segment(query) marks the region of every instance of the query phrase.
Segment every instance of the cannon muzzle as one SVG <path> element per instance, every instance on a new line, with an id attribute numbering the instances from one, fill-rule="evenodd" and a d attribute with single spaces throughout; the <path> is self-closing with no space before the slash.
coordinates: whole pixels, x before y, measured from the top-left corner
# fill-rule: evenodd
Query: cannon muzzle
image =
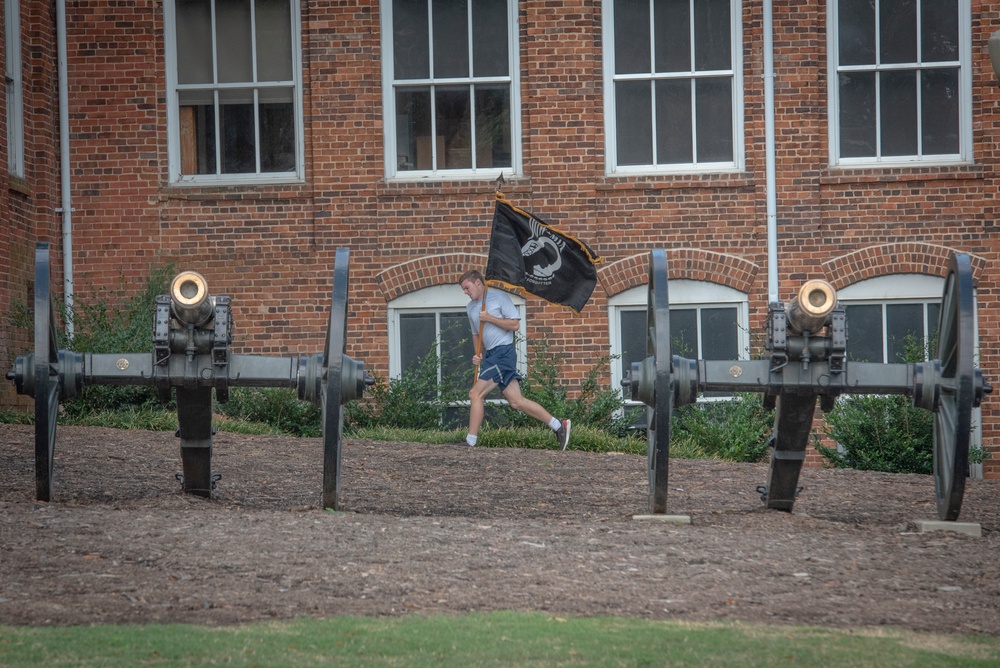
<path id="1" fill-rule="evenodd" d="M 797 295 L 789 302 L 786 310 L 789 327 L 798 333 L 807 332 L 816 333 L 831 322 L 830 317 L 837 304 L 836 291 L 830 283 L 822 279 L 811 279 L 802 285 Z"/>
<path id="2" fill-rule="evenodd" d="M 215 306 L 215 299 L 209 295 L 206 279 L 200 274 L 193 271 L 184 271 L 177 275 L 173 280 L 170 287 L 171 305 L 172 313 L 180 322 L 197 327 L 203 325 L 213 317 Z"/>

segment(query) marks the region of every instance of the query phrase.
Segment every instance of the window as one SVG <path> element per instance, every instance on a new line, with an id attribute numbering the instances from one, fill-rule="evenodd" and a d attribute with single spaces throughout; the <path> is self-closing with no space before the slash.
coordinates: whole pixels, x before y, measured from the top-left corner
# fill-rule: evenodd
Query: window
<path id="1" fill-rule="evenodd" d="M 9 0 L 4 4 L 5 12 L 6 77 L 6 95 L 8 166 L 8 175 L 22 178 L 25 176 L 24 153 L 23 98 L 23 87 L 22 76 L 20 2 L 16 0 Z"/>
<path id="2" fill-rule="evenodd" d="M 299 30 L 299 3 L 288 0 L 165 0 L 170 182 L 175 184 L 238 183 L 299 180 L 303 177 L 303 158 Z"/>
<path id="3" fill-rule="evenodd" d="M 968 0 L 832 0 L 829 8 L 830 31 L 830 79 L 832 163 L 842 165 L 882 163 L 957 162 L 971 160 L 971 25 Z"/>
<path id="4" fill-rule="evenodd" d="M 730 360 L 747 359 L 749 355 L 748 310 L 746 295 L 734 289 L 708 282 L 679 279 L 670 281 L 668 288 L 670 295 L 670 330 L 671 354 L 694 359 Z M 620 387 L 620 382 L 630 370 L 632 362 L 639 362 L 646 358 L 646 324 L 648 287 L 640 286 L 616 295 L 609 300 L 611 354 L 621 356 L 612 367 L 612 387 Z"/>
<path id="5" fill-rule="evenodd" d="M 911 275 L 895 275 L 862 281 L 838 291 L 838 301 L 845 307 L 848 331 L 848 360 L 864 362 L 897 363 L 914 360 L 907 358 L 908 346 L 917 343 L 932 357 L 936 357 L 936 347 L 928 350 L 928 345 L 935 345 L 940 309 L 941 293 L 945 282 L 941 278 L 917 274 Z"/>
<path id="6" fill-rule="evenodd" d="M 393 300 L 388 306 L 390 348 L 389 365 L 390 377 L 397 378 L 405 371 L 414 369 L 432 350 L 438 358 L 438 378 L 447 377 L 451 372 L 465 368 L 471 369 L 471 358 L 473 354 L 472 334 L 466 310 L 468 298 L 458 285 L 444 285 L 421 289 Z M 525 372 L 525 347 L 524 343 L 525 323 L 522 316 L 517 342 L 519 371 Z M 524 313 L 524 299 L 515 295 L 510 296 L 520 313 Z"/>
<path id="7" fill-rule="evenodd" d="M 496 176 L 505 171 L 520 171 L 517 0 L 382 0 L 383 80 L 386 176 L 403 178 Z"/>
<path id="8" fill-rule="evenodd" d="M 603 0 L 607 168 L 608 174 L 659 171 L 713 171 L 738 169 L 742 162 L 742 16 L 740 3 L 735 0 Z"/>

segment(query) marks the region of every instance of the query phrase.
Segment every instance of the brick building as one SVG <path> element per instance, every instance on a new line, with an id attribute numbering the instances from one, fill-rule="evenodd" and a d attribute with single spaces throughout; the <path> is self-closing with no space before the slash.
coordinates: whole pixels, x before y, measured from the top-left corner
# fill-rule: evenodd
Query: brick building
<path id="1" fill-rule="evenodd" d="M 1000 8 L 982 0 L 839 0 L 819 1 L 660 0 L 383 0 L 318 2 L 286 0 L 131 0 L 105 1 L 5 2 L 6 113 L 0 118 L 8 186 L 0 198 L 0 313 L 30 299 L 33 243 L 39 238 L 54 243 L 56 287 L 70 285 L 78 298 L 140 282 L 152 269 L 171 263 L 203 272 L 213 293 L 232 296 L 240 352 L 307 355 L 322 350 L 335 248 L 351 247 L 349 354 L 383 375 L 397 373 L 464 314 L 465 298 L 453 283 L 463 269 L 484 265 L 495 181 L 502 172 L 510 200 L 582 239 L 605 259 L 593 299 L 580 316 L 532 298 L 521 302 L 528 341 L 545 337 L 572 387 L 604 352 L 634 354 L 644 315 L 647 251 L 668 249 L 672 304 L 690 356 L 728 358 L 749 354 L 771 295 L 788 300 L 807 277 L 827 278 L 850 309 L 852 355 L 869 360 L 893 360 L 901 335 L 931 335 L 951 250 L 972 253 L 977 283 L 979 364 L 992 379 L 998 369 L 996 278 L 1000 97 L 986 42 L 1000 26 Z M 981 443 L 995 454 L 984 465 L 986 477 L 1000 477 L 1000 420 L 989 398 L 981 410 Z M 5 365 L 31 345 L 0 321 L 0 361 Z M 58 43 L 66 41 L 66 139 L 60 140 Z M 4 406 L 20 401 L 7 385 L 0 396 Z M 773 109 L 773 143 L 768 140 L 768 109 Z"/>

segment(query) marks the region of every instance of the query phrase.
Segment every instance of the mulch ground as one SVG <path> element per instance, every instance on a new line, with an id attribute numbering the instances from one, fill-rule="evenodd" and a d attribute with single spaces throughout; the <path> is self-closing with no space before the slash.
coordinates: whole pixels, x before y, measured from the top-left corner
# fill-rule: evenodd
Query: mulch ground
<path id="1" fill-rule="evenodd" d="M 180 471 L 178 440 L 170 433 L 60 427 L 57 435 L 54 496 L 49 504 L 34 501 L 33 427 L 0 424 L 0 623 L 23 625 L 177 622 L 217 625 L 304 616 L 421 614 L 530 609 L 558 615 L 613 615 L 672 620 L 732 620 L 841 627 L 890 626 L 925 632 L 1000 634 L 1000 481 L 969 480 L 960 521 L 980 523 L 984 536 L 976 538 L 949 531 L 917 533 L 914 522 L 936 518 L 932 477 L 807 468 L 799 481 L 803 488 L 792 514 L 763 508 L 756 487 L 767 482 L 767 465 L 678 459 L 671 462 L 669 512 L 691 516 L 690 526 L 634 520 L 647 510 L 646 458 L 628 455 L 424 445 L 346 440 L 343 445 L 340 513 L 322 510 L 322 444 L 321 440 L 217 434 L 212 468 L 223 476 L 211 501 L 182 493 L 174 475 Z"/>

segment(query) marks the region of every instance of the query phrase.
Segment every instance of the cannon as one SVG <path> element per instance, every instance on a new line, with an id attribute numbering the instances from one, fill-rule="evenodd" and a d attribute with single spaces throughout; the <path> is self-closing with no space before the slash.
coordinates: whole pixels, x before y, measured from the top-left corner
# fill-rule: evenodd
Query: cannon
<path id="1" fill-rule="evenodd" d="M 775 410 L 768 483 L 757 488 L 767 508 L 792 512 L 817 403 L 823 411 L 830 411 L 841 394 L 901 394 L 911 396 L 913 405 L 933 412 L 933 474 L 939 519 L 954 522 L 960 513 L 968 469 L 968 455 L 972 429 L 972 411 L 992 389 L 974 363 L 974 298 L 970 256 L 955 252 L 950 259 L 940 311 L 936 359 L 918 363 L 870 363 L 847 360 L 847 320 L 844 308 L 838 304 L 833 286 L 819 279 L 805 282 L 790 303 L 771 302 L 766 322 L 765 356 L 758 360 L 693 360 L 671 354 L 668 291 L 668 266 L 665 250 L 655 250 L 650 253 L 647 307 L 646 359 L 632 364 L 623 384 L 634 400 L 647 405 L 649 494 L 649 513 L 666 514 L 669 448 L 673 407 L 694 402 L 701 391 L 762 392 L 765 408 Z"/>
<path id="2" fill-rule="evenodd" d="M 179 478 L 186 493 L 209 498 L 219 477 L 211 472 L 213 392 L 219 403 L 228 401 L 230 387 L 284 387 L 296 389 L 300 398 L 322 407 L 324 457 L 322 506 L 338 510 L 342 430 L 342 405 L 362 397 L 365 387 L 373 383 L 362 363 L 345 355 L 349 269 L 349 248 L 338 248 L 335 256 L 332 297 L 327 336 L 323 352 L 310 356 L 275 357 L 235 354 L 231 349 L 234 326 L 229 296 L 210 296 L 206 279 L 196 271 L 183 271 L 172 280 L 169 294 L 157 296 L 152 322 L 152 353 L 81 353 L 57 349 L 55 314 L 50 292 L 50 255 L 48 243 L 38 243 L 35 256 L 34 327 L 34 351 L 18 357 L 6 377 L 13 382 L 18 393 L 34 397 L 36 499 L 51 501 L 58 402 L 76 396 L 88 385 L 145 385 L 154 387 L 162 402 L 176 396 L 182 468 Z"/>

